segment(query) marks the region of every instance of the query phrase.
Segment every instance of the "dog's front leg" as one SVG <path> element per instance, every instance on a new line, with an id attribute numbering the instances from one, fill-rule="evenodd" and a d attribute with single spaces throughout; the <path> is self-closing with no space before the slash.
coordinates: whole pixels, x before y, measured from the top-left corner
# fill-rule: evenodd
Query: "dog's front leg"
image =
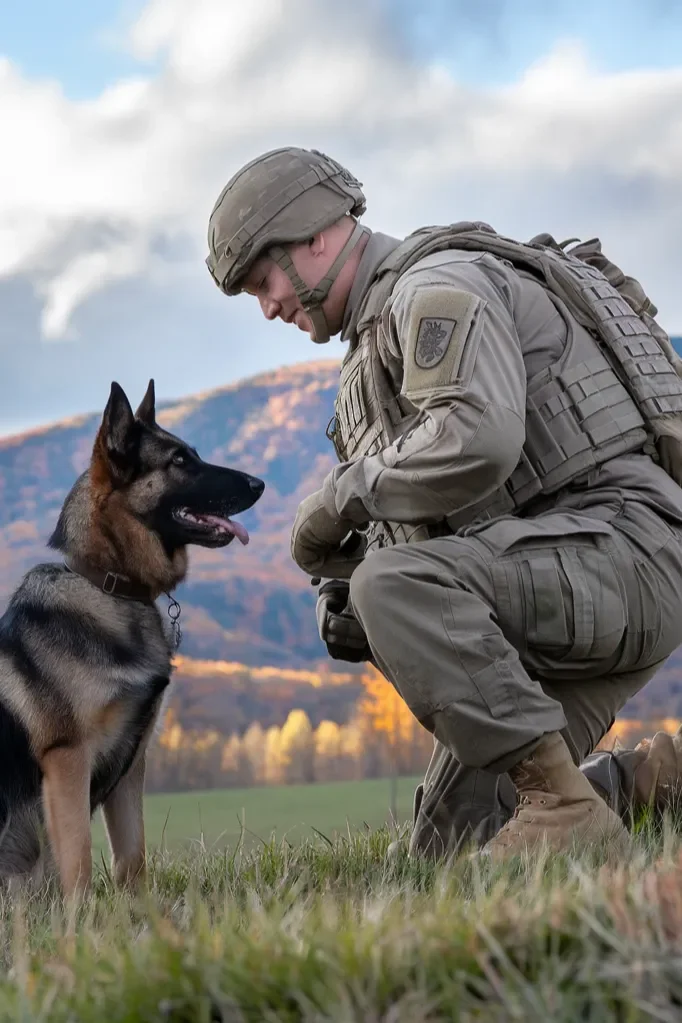
<path id="1" fill-rule="evenodd" d="M 138 887 L 143 885 L 146 877 L 143 799 L 146 759 L 145 751 L 142 749 L 129 769 L 105 801 L 102 808 L 113 859 L 114 878 L 117 884 Z"/>
<path id="2" fill-rule="evenodd" d="M 85 743 L 72 746 L 59 746 L 51 749 L 40 758 L 43 775 L 43 801 L 46 825 L 53 855 L 57 864 L 63 892 L 68 897 L 85 894 L 91 885 L 92 865 L 90 803 L 90 778 L 91 758 L 89 749 Z"/>

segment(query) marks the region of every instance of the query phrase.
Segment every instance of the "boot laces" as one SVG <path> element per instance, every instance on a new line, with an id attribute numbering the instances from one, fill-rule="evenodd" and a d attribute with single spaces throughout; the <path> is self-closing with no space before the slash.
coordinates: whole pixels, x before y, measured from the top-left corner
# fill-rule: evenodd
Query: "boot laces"
<path id="1" fill-rule="evenodd" d="M 535 798 L 529 795 L 517 793 L 516 806 L 514 816 L 517 817 L 521 807 L 533 805 L 533 803 L 537 803 L 539 805 L 546 805 L 546 800 L 543 795 Z"/>

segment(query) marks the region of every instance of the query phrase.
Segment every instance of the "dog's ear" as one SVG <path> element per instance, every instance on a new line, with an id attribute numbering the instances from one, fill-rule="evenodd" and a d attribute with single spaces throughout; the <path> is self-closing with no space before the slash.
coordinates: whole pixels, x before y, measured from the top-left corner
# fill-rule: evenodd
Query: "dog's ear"
<path id="1" fill-rule="evenodd" d="M 150 378 L 147 390 L 138 408 L 135 413 L 135 418 L 150 426 L 154 426 L 156 422 L 155 417 L 155 391 L 154 380 Z"/>
<path id="2" fill-rule="evenodd" d="M 124 481 L 134 464 L 139 440 L 139 427 L 136 423 L 132 409 L 125 393 L 118 383 L 114 381 L 111 386 L 110 394 L 95 442 L 91 467 L 98 479 L 102 476 L 111 480 Z"/>
<path id="3" fill-rule="evenodd" d="M 115 460 L 125 458 L 130 452 L 134 431 L 134 415 L 128 399 L 125 393 L 118 383 L 114 381 L 111 386 L 110 396 L 104 411 L 102 423 L 102 429 L 107 451 Z"/>

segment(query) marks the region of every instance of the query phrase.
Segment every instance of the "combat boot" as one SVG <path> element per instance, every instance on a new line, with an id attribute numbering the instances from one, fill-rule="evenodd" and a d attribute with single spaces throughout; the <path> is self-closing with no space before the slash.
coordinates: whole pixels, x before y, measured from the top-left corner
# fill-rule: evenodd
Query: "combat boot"
<path id="1" fill-rule="evenodd" d="M 575 843 L 608 841 L 610 848 L 622 849 L 626 846 L 628 833 L 619 816 L 611 810 L 574 763 L 563 737 L 557 731 L 544 736 L 531 755 L 510 769 L 509 773 L 517 792 L 517 805 L 513 816 L 482 849 L 480 855 L 499 861 L 521 853 L 539 843 L 545 842 L 550 850 L 559 851 L 571 849 Z"/>

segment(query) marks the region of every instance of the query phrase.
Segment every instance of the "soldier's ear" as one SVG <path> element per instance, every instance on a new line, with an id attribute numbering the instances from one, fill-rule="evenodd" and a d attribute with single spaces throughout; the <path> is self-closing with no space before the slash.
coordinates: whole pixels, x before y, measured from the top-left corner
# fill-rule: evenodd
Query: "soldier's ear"
<path id="1" fill-rule="evenodd" d="M 312 256 L 319 256 L 323 254 L 326 248 L 326 240 L 324 232 L 319 232 L 309 239 L 308 245 Z"/>

